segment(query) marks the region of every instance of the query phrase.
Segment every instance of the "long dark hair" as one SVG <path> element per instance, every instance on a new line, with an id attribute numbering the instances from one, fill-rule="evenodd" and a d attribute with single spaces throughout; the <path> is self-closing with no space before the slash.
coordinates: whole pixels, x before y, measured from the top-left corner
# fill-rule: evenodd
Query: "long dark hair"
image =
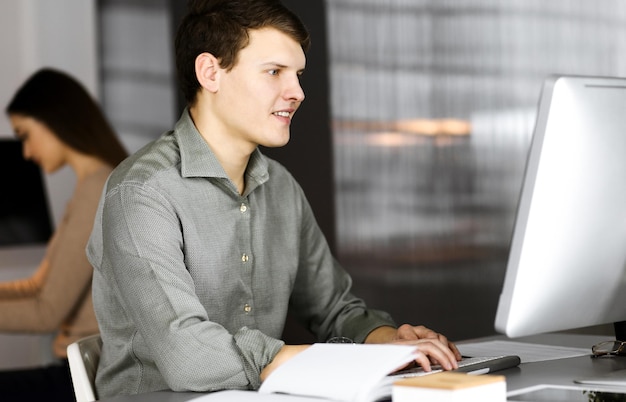
<path id="1" fill-rule="evenodd" d="M 79 82 L 67 74 L 63 72 L 49 68 L 43 68 L 34 73 L 17 91 L 12 99 L 6 107 L 6 114 L 18 114 L 34 118 L 48 127 L 63 143 L 80 152 L 94 156 L 111 165 L 115 166 L 128 156 L 127 152 L 117 137 L 111 126 L 96 102 Z"/>

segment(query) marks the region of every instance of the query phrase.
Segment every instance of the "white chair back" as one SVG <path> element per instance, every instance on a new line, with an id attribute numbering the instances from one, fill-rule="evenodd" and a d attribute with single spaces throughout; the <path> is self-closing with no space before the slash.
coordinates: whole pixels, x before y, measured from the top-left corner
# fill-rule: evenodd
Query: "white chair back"
<path id="1" fill-rule="evenodd" d="M 100 335 L 98 334 L 83 338 L 69 345 L 67 349 L 68 359 L 74 390 L 77 402 L 91 402 L 96 401 L 95 380 L 96 374 L 102 346 L 102 341 Z"/>

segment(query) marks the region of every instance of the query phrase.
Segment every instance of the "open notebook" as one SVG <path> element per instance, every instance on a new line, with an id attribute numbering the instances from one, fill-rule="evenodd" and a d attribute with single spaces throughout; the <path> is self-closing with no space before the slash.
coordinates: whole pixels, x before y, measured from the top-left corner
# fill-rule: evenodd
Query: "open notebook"
<path id="1" fill-rule="evenodd" d="M 335 401 L 354 402 L 370 402 L 390 399 L 393 383 L 401 378 L 427 374 L 420 368 L 411 368 L 396 372 L 398 368 L 410 363 L 414 360 L 415 346 L 395 345 L 331 344 L 315 344 L 281 366 L 266 379 L 259 390 L 260 393 L 275 393 L 326 399 Z M 466 358 L 461 362 L 459 371 L 480 374 L 517 366 L 521 362 L 517 356 L 493 356 L 486 358 Z M 437 366 L 430 373 L 441 371 Z"/>

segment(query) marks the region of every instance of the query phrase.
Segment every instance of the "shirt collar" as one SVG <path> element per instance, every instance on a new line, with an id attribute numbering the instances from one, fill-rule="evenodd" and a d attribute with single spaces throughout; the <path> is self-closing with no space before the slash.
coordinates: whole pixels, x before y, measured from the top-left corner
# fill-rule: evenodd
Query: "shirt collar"
<path id="1" fill-rule="evenodd" d="M 188 108 L 185 108 L 179 120 L 176 124 L 174 131 L 175 136 L 180 149 L 181 163 L 181 173 L 183 177 L 211 177 L 228 179 L 227 175 L 213 152 L 196 128 L 189 114 Z M 246 172 L 247 192 L 249 192 L 257 186 L 267 181 L 269 177 L 267 159 L 258 148 L 251 154 Z"/>

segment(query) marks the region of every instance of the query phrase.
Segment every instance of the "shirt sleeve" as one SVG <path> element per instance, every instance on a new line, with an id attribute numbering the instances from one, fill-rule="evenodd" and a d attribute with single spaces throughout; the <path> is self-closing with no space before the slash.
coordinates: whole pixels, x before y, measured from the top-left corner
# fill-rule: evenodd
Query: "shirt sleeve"
<path id="1" fill-rule="evenodd" d="M 132 339 L 133 355 L 147 364 L 155 364 L 169 387 L 174 390 L 209 391 L 213 390 L 258 388 L 260 372 L 274 357 L 283 345 L 282 341 L 271 338 L 254 329 L 242 328 L 233 335 L 219 324 L 211 320 L 197 295 L 193 280 L 185 265 L 184 236 L 177 213 L 182 213 L 165 197 L 153 188 L 125 183 L 108 192 L 105 200 L 102 217 L 102 238 L 103 250 L 101 270 L 111 284 L 128 320 L 125 324 L 132 329 L 136 328 L 136 334 L 128 334 Z"/>
<path id="2" fill-rule="evenodd" d="M 302 192 L 299 199 L 302 204 L 302 236 L 299 267 L 290 307 L 299 321 L 309 329 L 317 337 L 318 341 L 323 342 L 334 336 L 343 336 L 352 339 L 358 343 L 362 343 L 370 332 L 376 328 L 383 326 L 397 326 L 392 318 L 385 312 L 367 308 L 365 302 L 351 293 L 352 281 L 351 277 L 332 255 L 324 236 L 316 222 L 313 212 Z"/>

